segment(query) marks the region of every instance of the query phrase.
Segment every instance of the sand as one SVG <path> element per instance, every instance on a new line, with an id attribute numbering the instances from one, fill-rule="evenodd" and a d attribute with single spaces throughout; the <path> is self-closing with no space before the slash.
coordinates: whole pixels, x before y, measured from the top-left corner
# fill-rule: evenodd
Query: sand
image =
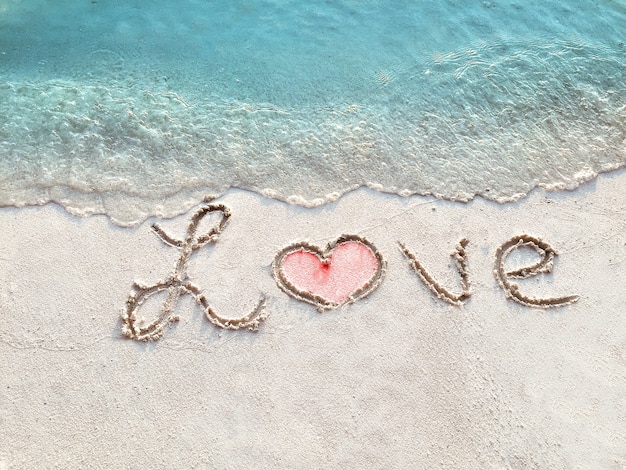
<path id="1" fill-rule="evenodd" d="M 265 309 L 256 331 L 222 329 L 211 324 L 188 292 L 174 301 L 171 312 L 181 320 L 166 327 L 160 340 L 138 341 L 125 337 L 123 317 L 133 282 L 154 285 L 171 275 L 181 252 L 160 240 L 149 224 L 156 222 L 171 238 L 183 238 L 195 209 L 173 220 L 152 220 L 133 228 L 117 228 L 105 216 L 73 217 L 57 206 L 0 209 L 0 315 L 0 468 L 571 468 L 626 469 L 626 329 L 623 318 L 626 269 L 626 171 L 603 175 L 573 192 L 552 193 L 538 190 L 517 203 L 500 205 L 479 199 L 465 205 L 422 197 L 401 198 L 360 189 L 323 208 L 303 209 L 240 190 L 231 190 L 217 201 L 228 207 L 233 215 L 218 237 L 192 253 L 184 265 L 190 280 L 218 316 L 236 318 L 251 312 L 263 296 Z M 322 248 L 344 234 L 365 237 L 384 258 L 381 282 L 360 298 L 320 313 L 314 304 L 291 296 L 274 281 L 274 258 L 288 246 L 304 242 Z M 555 251 L 553 272 L 522 279 L 507 278 L 525 298 L 540 301 L 575 296 L 569 304 L 529 306 L 506 294 L 494 273 L 498 248 L 524 234 Z M 541 261 L 532 250 L 513 248 L 502 274 Z M 466 262 L 469 297 L 464 295 L 457 265 Z M 402 242 L 428 276 L 421 275 L 398 243 Z M 429 277 L 437 286 L 424 284 Z"/>

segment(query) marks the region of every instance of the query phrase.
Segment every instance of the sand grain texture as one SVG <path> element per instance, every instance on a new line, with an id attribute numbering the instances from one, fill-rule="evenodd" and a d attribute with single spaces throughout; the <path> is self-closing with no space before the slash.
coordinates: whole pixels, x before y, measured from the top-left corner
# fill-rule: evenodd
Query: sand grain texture
<path id="1" fill-rule="evenodd" d="M 571 193 L 534 192 L 525 200 L 501 206 L 478 199 L 467 205 L 417 197 L 404 199 L 360 189 L 323 208 L 304 209 L 233 189 L 220 199 L 234 214 L 218 241 L 202 248 L 188 265 L 189 276 L 220 315 L 238 317 L 251 310 L 261 294 L 266 294 L 269 316 L 257 332 L 216 330 L 189 296 L 182 296 L 174 309 L 181 318 L 157 341 L 145 343 L 123 338 L 121 316 L 133 281 L 153 283 L 169 275 L 179 253 L 163 244 L 146 223 L 135 228 L 118 228 L 101 216 L 74 218 L 56 206 L 0 210 L 0 468 L 356 468 L 625 468 L 626 330 L 624 319 L 626 268 L 626 174 L 622 171 L 602 177 Z M 290 298 L 277 287 L 272 276 L 273 257 L 288 244 L 306 241 L 321 247 L 344 233 L 358 234 L 373 242 L 388 262 L 385 277 L 378 290 L 350 305 L 319 314 L 312 305 Z M 548 310 L 529 308 L 506 298 L 493 274 L 496 249 L 512 237 L 525 234 L 542 239 L 557 251 L 553 273 L 515 282 L 532 298 L 580 295 L 577 303 Z M 470 241 L 465 248 L 472 295 L 459 307 L 438 299 L 411 269 L 397 242 L 403 242 L 433 278 L 450 292 L 460 292 L 460 278 L 449 255 L 463 237 Z M 183 236 L 190 214 L 159 223 L 167 233 Z M 527 253 L 517 268 L 537 258 Z"/>

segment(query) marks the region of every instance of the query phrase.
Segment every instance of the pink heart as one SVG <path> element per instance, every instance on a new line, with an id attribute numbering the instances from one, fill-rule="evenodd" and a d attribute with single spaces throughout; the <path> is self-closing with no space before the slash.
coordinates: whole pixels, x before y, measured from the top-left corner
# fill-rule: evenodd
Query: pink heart
<path id="1" fill-rule="evenodd" d="M 296 298 L 314 304 L 320 309 L 330 309 L 368 295 L 380 284 L 384 270 L 384 262 L 381 255 L 372 244 L 363 238 L 353 235 L 344 235 L 328 245 L 325 250 L 306 243 L 299 243 L 291 245 L 279 252 L 274 261 L 274 274 L 277 283 L 282 290 Z"/>

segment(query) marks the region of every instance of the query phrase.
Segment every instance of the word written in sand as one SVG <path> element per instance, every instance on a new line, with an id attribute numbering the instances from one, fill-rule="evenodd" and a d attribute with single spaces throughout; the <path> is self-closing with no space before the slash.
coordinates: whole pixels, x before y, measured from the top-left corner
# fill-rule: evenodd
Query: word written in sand
<path id="1" fill-rule="evenodd" d="M 372 244 L 364 238 L 354 235 L 343 235 L 322 249 L 307 243 L 298 243 L 287 246 L 276 255 L 273 265 L 273 272 L 277 285 L 285 292 L 295 298 L 313 304 L 321 311 L 334 308 L 357 300 L 368 295 L 376 289 L 382 281 L 385 265 L 382 256 Z"/>
<path id="2" fill-rule="evenodd" d="M 193 214 L 184 240 L 174 239 L 155 224 L 151 227 L 164 243 L 179 250 L 180 256 L 172 273 L 163 280 L 149 286 L 135 282 L 122 316 L 124 335 L 135 340 L 147 341 L 160 338 L 168 324 L 180 320 L 173 312 L 180 295 L 190 295 L 202 308 L 208 321 L 216 327 L 235 330 L 246 329 L 257 332 L 261 322 L 268 318 L 265 309 L 265 296 L 262 295 L 257 305 L 247 316 L 231 319 L 220 316 L 211 308 L 206 297 L 190 280 L 186 270 L 191 256 L 206 244 L 216 242 L 231 216 L 230 210 L 221 204 L 208 204 L 206 200 L 204 205 Z M 305 242 L 291 244 L 278 252 L 273 263 L 273 276 L 278 287 L 291 297 L 315 305 L 320 312 L 351 303 L 372 293 L 382 282 L 387 265 L 381 254 L 371 242 L 357 235 L 343 235 L 322 249 Z M 540 239 L 524 234 L 507 241 L 496 250 L 494 275 L 507 298 L 528 307 L 550 308 L 563 306 L 576 302 L 580 297 L 573 295 L 561 297 L 535 298 L 523 294 L 514 280 L 531 278 L 540 274 L 552 272 L 554 260 L 558 255 L 552 247 Z M 466 248 L 470 241 L 462 238 L 451 255 L 460 279 L 460 293 L 454 293 L 435 280 L 405 244 L 399 242 L 401 251 L 420 280 L 442 301 L 458 306 L 466 302 L 471 296 Z M 505 267 L 507 259 L 515 250 L 530 249 L 539 257 L 538 261 L 526 267 L 508 271 Z M 150 298 L 154 299 L 162 293 L 163 301 L 155 320 L 149 321 L 139 316 L 140 309 Z M 203 235 L 198 235 L 199 224 L 207 215 L 215 213 L 218 217 L 217 223 Z"/>
<path id="3" fill-rule="evenodd" d="M 162 230 L 158 225 L 154 224 L 152 228 L 164 243 L 179 250 L 180 256 L 172 273 L 167 278 L 152 285 L 144 285 L 136 282 L 128 299 L 125 311 L 122 316 L 123 324 L 123 334 L 128 337 L 137 340 L 145 341 L 159 339 L 162 335 L 167 324 L 180 320 L 173 312 L 179 297 L 183 295 L 190 295 L 202 306 L 207 320 L 217 327 L 234 330 L 246 328 L 252 331 L 258 331 L 260 322 L 266 319 L 264 297 L 262 296 L 255 309 L 246 316 L 235 319 L 227 319 L 217 314 L 210 306 L 205 296 L 191 281 L 187 273 L 187 266 L 192 255 L 205 245 L 216 241 L 231 216 L 229 209 L 220 204 L 215 205 L 207 204 L 200 208 L 192 217 L 184 240 L 174 239 Z M 159 293 L 165 293 L 165 299 L 155 320 L 151 321 L 145 321 L 138 316 L 139 310 L 148 299 Z M 220 215 L 217 225 L 203 235 L 197 235 L 198 227 L 202 219 L 210 213 L 216 213 Z"/>

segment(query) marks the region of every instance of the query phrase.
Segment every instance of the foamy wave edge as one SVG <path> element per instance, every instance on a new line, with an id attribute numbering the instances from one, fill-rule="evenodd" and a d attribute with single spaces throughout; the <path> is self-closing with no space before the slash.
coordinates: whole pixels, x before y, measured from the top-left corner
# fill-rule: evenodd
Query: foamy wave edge
<path id="1" fill-rule="evenodd" d="M 524 191 L 506 195 L 492 194 L 488 192 L 460 193 L 452 196 L 431 191 L 419 191 L 389 187 L 376 183 L 357 184 L 317 197 L 309 197 L 294 194 L 286 195 L 275 189 L 232 185 L 224 190 L 218 191 L 205 188 L 184 189 L 174 193 L 154 198 L 117 191 L 108 193 L 91 192 L 86 193 L 67 186 L 56 186 L 48 188 L 28 188 L 18 199 L 16 196 L 0 201 L 0 207 L 11 207 L 20 208 L 45 205 L 51 203 L 61 206 L 70 214 L 81 217 L 96 215 L 106 215 L 113 224 L 122 227 L 130 227 L 139 225 L 152 217 L 167 219 L 184 214 L 203 201 L 217 199 L 221 197 L 231 190 L 243 190 L 253 192 L 263 197 L 306 208 L 314 208 L 335 202 L 348 193 L 363 188 L 384 194 L 403 198 L 414 197 L 428 197 L 465 204 L 478 197 L 499 204 L 513 203 L 523 199 L 536 189 L 542 189 L 548 192 L 572 191 L 602 175 L 626 168 L 626 163 L 616 164 L 598 171 L 586 167 L 578 172 L 569 180 L 549 183 L 538 183 Z"/>

